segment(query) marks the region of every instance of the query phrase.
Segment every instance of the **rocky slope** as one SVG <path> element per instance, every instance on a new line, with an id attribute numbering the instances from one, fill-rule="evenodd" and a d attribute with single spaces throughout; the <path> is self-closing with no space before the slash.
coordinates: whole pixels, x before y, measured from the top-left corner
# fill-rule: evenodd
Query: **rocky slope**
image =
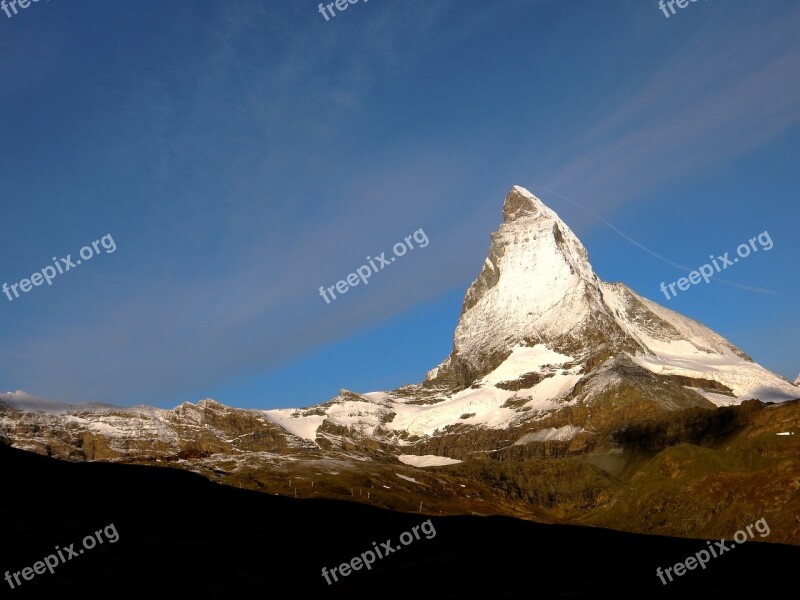
<path id="1" fill-rule="evenodd" d="M 603 283 L 592 270 L 585 248 L 562 220 L 527 190 L 515 186 L 504 200 L 504 222 L 493 236 L 488 256 L 479 275 L 466 294 L 450 357 L 430 372 L 425 382 L 390 392 L 359 394 L 345 392 L 327 404 L 306 409 L 266 411 L 269 419 L 310 442 L 334 432 L 355 432 L 361 436 L 403 446 L 422 448 L 437 446 L 452 458 L 463 458 L 464 452 L 496 450 L 501 438 L 517 444 L 543 435 L 569 439 L 606 426 L 622 426 L 628 416 L 610 411 L 590 417 L 584 408 L 616 398 L 651 411 L 731 405 L 750 398 L 779 402 L 799 397 L 798 387 L 753 362 L 746 354 L 703 325 L 637 295 L 622 283 Z M 473 441 L 446 449 L 436 439 L 455 433 Z"/>
<path id="2" fill-rule="evenodd" d="M 0 513 L 0 564 L 12 574 L 34 564 L 59 544 L 62 549 L 74 541 L 79 549 L 84 536 L 113 522 L 119 538 L 116 544 L 104 543 L 54 570 L 5 592 L 13 600 L 71 599 L 136 600 L 169 596 L 181 598 L 357 599 L 432 598 L 517 599 L 546 598 L 638 600 L 795 597 L 797 586 L 795 566 L 800 558 L 800 548 L 752 542 L 665 586 L 656 575 L 655 568 L 673 565 L 707 545 L 699 541 L 622 533 L 594 527 L 552 526 L 500 517 L 447 516 L 381 510 L 350 502 L 286 498 L 211 484 L 194 474 L 104 463 L 75 464 L 0 447 L 0 470 L 3 474 L 3 509 Z M 321 572 L 360 554 L 389 539 L 396 551 L 329 586 Z M 436 537 L 422 536 L 407 547 L 399 544 L 399 536 L 428 520 Z M 530 546 L 516 552 L 521 540 Z"/>
<path id="3" fill-rule="evenodd" d="M 495 234 L 481 272 L 466 294 L 450 356 L 419 383 L 388 392 L 357 393 L 344 390 L 329 402 L 308 408 L 259 411 L 230 408 L 209 399 L 167 410 L 148 407 L 66 406 L 33 398 L 21 392 L 0 395 L 0 440 L 21 449 L 69 460 L 132 462 L 184 468 L 231 485 L 290 495 L 345 498 L 400 510 L 513 515 L 548 522 L 585 522 L 630 530 L 688 535 L 717 532 L 744 516 L 739 508 L 753 498 L 752 512 L 768 512 L 786 526 L 777 538 L 798 543 L 789 514 L 797 508 L 799 403 L 800 388 L 753 362 L 746 354 L 703 325 L 639 296 L 623 284 L 603 282 L 593 273 L 586 250 L 566 224 L 527 190 L 515 186 L 504 200 L 504 222 Z M 665 514 L 698 505 L 691 515 L 666 519 Z M 702 489 L 728 485 L 730 494 L 703 494 Z"/>

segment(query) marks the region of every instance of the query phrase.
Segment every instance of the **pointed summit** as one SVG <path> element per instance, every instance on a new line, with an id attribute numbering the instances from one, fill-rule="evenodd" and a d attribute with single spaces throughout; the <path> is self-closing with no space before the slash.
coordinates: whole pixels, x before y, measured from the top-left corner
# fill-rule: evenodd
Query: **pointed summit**
<path id="1" fill-rule="evenodd" d="M 585 247 L 558 215 L 524 187 L 514 186 L 506 197 L 503 206 L 504 221 L 491 237 L 491 244 L 481 272 L 466 293 L 450 356 L 428 374 L 427 382 L 457 391 L 473 386 L 510 360 L 524 377 L 535 368 L 517 362 L 527 349 L 561 355 L 588 377 L 605 362 L 624 378 L 635 372 L 640 379 L 653 376 L 694 389 L 713 403 L 728 404 L 751 398 L 780 401 L 796 397 L 796 387 L 753 362 L 750 357 L 707 327 L 639 296 L 622 283 L 603 283 L 594 273 Z"/>
<path id="2" fill-rule="evenodd" d="M 60 422 L 57 415 L 40 415 L 37 421 L 19 420 L 12 436 L 16 444 L 68 456 L 85 456 L 87 446 L 119 457 L 146 452 L 157 445 L 176 455 L 188 448 L 231 453 L 298 453 L 315 460 L 327 456 L 351 460 L 353 448 L 366 448 L 370 461 L 387 449 L 419 456 L 433 454 L 459 460 L 492 452 L 509 452 L 501 456 L 529 457 L 524 447 L 533 442 L 549 441 L 568 442 L 574 452 L 607 452 L 618 447 L 616 435 L 632 423 L 641 423 L 682 410 L 739 404 L 748 399 L 777 402 L 799 398 L 798 386 L 766 370 L 715 331 L 639 295 L 622 283 L 603 283 L 592 270 L 585 247 L 558 215 L 523 187 L 514 186 L 503 202 L 503 222 L 492 236 L 487 256 L 479 275 L 466 293 L 450 356 L 428 374 L 427 381 L 384 392 L 357 393 L 343 390 L 327 403 L 311 407 L 237 413 L 209 399 L 167 411 L 142 407 L 115 410 L 80 407 L 80 426 L 71 412 Z M 19 394 L 0 394 L 0 413 L 16 418 L 24 412 L 13 405 Z M 85 435 L 107 437 L 114 443 L 87 444 Z M 42 440 L 41 430 L 48 428 L 55 443 Z M 0 436 L 10 437 L 7 427 Z"/>
<path id="3" fill-rule="evenodd" d="M 526 189 L 520 186 L 515 185 L 506 197 L 504 203 L 503 211 L 505 223 L 510 223 L 519 219 L 544 217 L 554 219 L 558 219 L 557 215 L 550 209 L 539 199 Z"/>
<path id="4" fill-rule="evenodd" d="M 607 338 L 615 333 L 616 326 L 602 301 L 600 281 L 594 273 L 583 245 L 558 215 L 527 190 L 515 185 L 505 199 L 503 209 L 504 221 L 491 237 L 491 244 L 481 272 L 466 294 L 459 323 L 455 332 L 453 353 L 436 375 L 446 376 L 456 386 L 467 385 L 495 368 L 518 345 L 545 344 L 552 350 L 574 356 L 592 353 L 586 342 L 601 334 Z"/>

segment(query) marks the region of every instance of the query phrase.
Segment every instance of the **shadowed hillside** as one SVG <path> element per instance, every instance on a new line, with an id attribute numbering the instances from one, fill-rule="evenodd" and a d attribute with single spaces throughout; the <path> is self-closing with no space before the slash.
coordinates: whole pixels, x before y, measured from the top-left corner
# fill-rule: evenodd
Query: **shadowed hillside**
<path id="1" fill-rule="evenodd" d="M 67 463 L 0 446 L 0 465 L 3 473 L 2 552 L 0 558 L 2 572 L 20 570 L 44 558 L 58 545 L 64 547 L 113 522 L 120 536 L 116 544 L 103 544 L 13 590 L 7 589 L 4 598 L 142 598 L 165 595 L 177 598 L 229 598 L 253 592 L 269 598 L 603 598 L 732 598 L 746 591 L 790 594 L 798 588 L 793 566 L 800 558 L 800 549 L 772 544 L 747 544 L 712 561 L 704 571 L 693 571 L 664 587 L 655 575 L 656 566 L 668 567 L 705 547 L 704 542 L 620 533 L 599 529 L 543 525 L 501 517 L 431 517 L 437 536 L 421 539 L 376 562 L 372 570 L 355 572 L 329 587 L 321 575 L 321 567 L 333 568 L 371 548 L 373 542 L 394 539 L 430 517 L 381 510 L 357 504 L 325 500 L 298 500 L 217 485 L 191 473 L 169 469 L 98 463 Z"/>

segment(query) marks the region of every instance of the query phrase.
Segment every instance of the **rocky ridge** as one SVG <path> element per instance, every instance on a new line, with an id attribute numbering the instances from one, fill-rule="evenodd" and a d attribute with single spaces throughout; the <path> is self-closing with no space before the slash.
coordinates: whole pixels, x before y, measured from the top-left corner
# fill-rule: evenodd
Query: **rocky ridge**
<path id="1" fill-rule="evenodd" d="M 414 510 L 417 504 L 446 513 L 507 514 L 544 521 L 585 522 L 631 530 L 706 534 L 722 524 L 688 516 L 666 525 L 651 512 L 636 519 L 619 512 L 647 497 L 649 507 L 664 506 L 664 494 L 702 504 L 698 514 L 736 514 L 734 505 L 697 492 L 702 481 L 737 481 L 740 504 L 753 484 L 774 488 L 760 479 L 768 474 L 797 492 L 800 471 L 789 458 L 797 449 L 799 387 L 768 371 L 712 330 L 636 294 L 624 284 L 602 282 L 592 270 L 586 249 L 565 223 L 529 191 L 515 186 L 503 202 L 504 222 L 493 236 L 485 264 L 466 294 L 449 358 L 430 371 L 425 381 L 386 392 L 357 393 L 345 390 L 325 404 L 299 409 L 251 410 L 231 408 L 209 399 L 168 410 L 149 407 L 67 406 L 35 399 L 21 392 L 0 395 L 0 441 L 30 451 L 67 460 L 131 462 L 189 469 L 222 483 L 288 495 L 342 497 L 401 510 Z M 798 500 L 775 492 L 760 508 L 785 516 Z M 663 478 L 664 465 L 684 465 Z M 797 533 L 787 525 L 786 540 Z"/>

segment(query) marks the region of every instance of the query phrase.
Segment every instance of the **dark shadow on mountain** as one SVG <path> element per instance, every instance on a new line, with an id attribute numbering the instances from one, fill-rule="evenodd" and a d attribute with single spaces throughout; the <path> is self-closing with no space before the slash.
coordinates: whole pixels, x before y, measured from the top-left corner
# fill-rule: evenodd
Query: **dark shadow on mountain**
<path id="1" fill-rule="evenodd" d="M 353 503 L 323 500 L 299 500 L 221 486 L 192 473 L 164 468 L 100 463 L 68 463 L 0 446 L 2 476 L 2 550 L 0 554 L 0 576 L 31 566 L 53 552 L 55 546 L 81 548 L 81 539 L 113 522 L 120 536 L 115 544 L 104 543 L 13 590 L 1 579 L 6 598 L 235 598 L 247 593 L 266 598 L 494 598 L 636 598 L 737 598 L 774 593 L 795 596 L 799 584 L 794 566 L 800 559 L 800 548 L 751 542 L 730 551 L 664 587 L 656 575 L 656 567 L 668 567 L 707 547 L 704 541 L 645 536 L 591 528 L 543 525 L 501 517 L 431 517 L 437 535 L 430 540 L 425 537 L 376 562 L 371 571 L 359 570 L 329 587 L 321 574 L 322 567 L 333 568 L 391 538 L 394 546 L 402 533 L 430 518 L 426 515 L 395 513 Z"/>

